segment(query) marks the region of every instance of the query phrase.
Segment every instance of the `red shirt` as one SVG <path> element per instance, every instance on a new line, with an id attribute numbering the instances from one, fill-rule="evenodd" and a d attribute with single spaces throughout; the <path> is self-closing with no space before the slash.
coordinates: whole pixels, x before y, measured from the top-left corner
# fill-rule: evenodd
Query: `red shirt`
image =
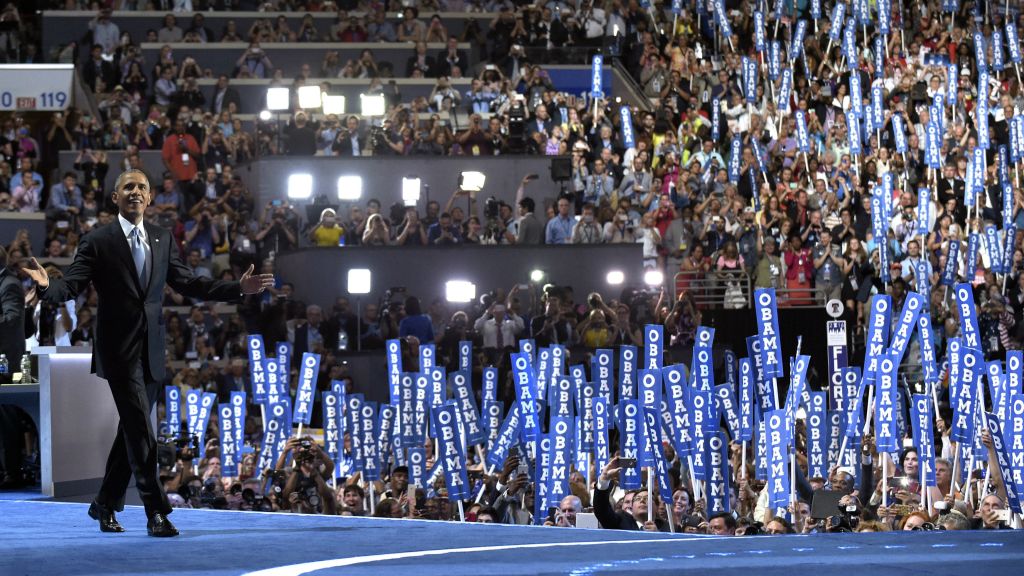
<path id="1" fill-rule="evenodd" d="M 167 169 L 172 173 L 174 179 L 178 181 L 190 181 L 194 179 L 197 173 L 197 162 L 200 151 L 199 146 L 194 137 L 189 134 L 171 134 L 165 139 L 162 149 L 162 158 Z M 186 151 L 189 155 L 187 162 L 182 158 Z"/>

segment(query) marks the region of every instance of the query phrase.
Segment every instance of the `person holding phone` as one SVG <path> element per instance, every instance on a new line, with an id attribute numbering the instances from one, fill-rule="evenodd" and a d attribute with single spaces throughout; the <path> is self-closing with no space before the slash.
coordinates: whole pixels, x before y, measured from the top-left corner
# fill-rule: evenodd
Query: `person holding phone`
<path id="1" fill-rule="evenodd" d="M 98 296 L 96 339 L 93 351 L 93 367 L 98 376 L 108 381 L 121 420 L 108 458 L 103 483 L 88 512 L 103 532 L 124 532 L 114 513 L 123 509 L 125 494 L 133 474 L 147 515 L 147 531 L 150 536 L 163 537 L 175 536 L 179 533 L 167 517 L 171 510 L 164 488 L 157 476 L 157 445 L 149 415 L 164 376 L 166 358 L 162 305 L 165 284 L 183 295 L 206 300 L 239 301 L 245 294 L 256 294 L 275 284 L 272 274 L 254 275 L 251 265 L 239 281 L 216 281 L 196 276 L 180 259 L 169 231 L 143 221 L 143 216 L 152 199 L 148 178 L 140 170 L 130 170 L 119 175 L 111 198 L 120 211 L 117 219 L 83 237 L 73 260 L 61 279 L 51 279 L 34 257 L 23 270 L 37 286 L 36 291 L 40 299 L 55 304 L 75 299 L 92 284 Z"/>
<path id="2" fill-rule="evenodd" d="M 593 500 L 594 504 L 594 512 L 601 526 L 606 529 L 655 531 L 670 532 L 669 528 L 665 520 L 657 518 L 653 521 L 647 521 L 648 506 L 657 504 L 648 502 L 647 491 L 635 492 L 630 512 L 616 511 L 612 507 L 610 496 L 613 489 L 613 483 L 617 478 L 620 470 L 628 465 L 636 465 L 635 459 L 626 459 L 616 455 L 603 468 L 597 482 Z"/>

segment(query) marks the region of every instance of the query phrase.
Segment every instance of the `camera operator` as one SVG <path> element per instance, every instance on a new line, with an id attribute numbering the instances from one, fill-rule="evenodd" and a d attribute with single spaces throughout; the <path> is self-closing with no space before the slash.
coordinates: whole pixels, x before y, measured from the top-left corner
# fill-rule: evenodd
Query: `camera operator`
<path id="1" fill-rule="evenodd" d="M 293 250 L 297 245 L 296 227 L 293 222 L 297 219 L 292 206 L 280 200 L 272 200 L 266 205 L 260 230 L 254 239 L 260 243 L 260 259 L 263 260 L 283 251 Z"/>
<path id="2" fill-rule="evenodd" d="M 374 155 L 388 155 L 403 154 L 404 150 L 403 140 L 401 135 L 393 129 L 393 120 L 389 117 L 383 120 L 381 127 L 371 127 L 369 134 L 370 146 Z"/>
<path id="3" fill-rule="evenodd" d="M 331 147 L 333 155 L 340 156 L 361 156 L 366 143 L 366 132 L 360 129 L 359 120 L 356 116 L 350 115 L 346 120 L 345 129 L 339 130 Z"/>
<path id="4" fill-rule="evenodd" d="M 334 470 L 334 464 L 327 454 L 321 449 L 319 444 L 307 436 L 302 438 L 290 438 L 278 461 L 277 469 L 281 471 L 289 454 L 295 453 L 293 467 L 282 491 L 282 501 L 288 503 L 292 512 L 305 513 L 322 513 L 330 515 L 336 514 L 336 504 L 332 491 L 326 483 L 323 474 Z"/>

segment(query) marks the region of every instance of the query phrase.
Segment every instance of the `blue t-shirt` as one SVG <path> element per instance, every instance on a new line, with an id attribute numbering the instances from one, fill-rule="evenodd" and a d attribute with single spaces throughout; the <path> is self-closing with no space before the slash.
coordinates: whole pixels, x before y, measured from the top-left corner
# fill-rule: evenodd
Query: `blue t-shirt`
<path id="1" fill-rule="evenodd" d="M 422 343 L 428 344 L 434 342 L 434 333 L 432 323 L 428 316 L 421 314 L 422 315 L 409 316 L 401 320 L 399 325 L 400 337 L 414 336 Z"/>

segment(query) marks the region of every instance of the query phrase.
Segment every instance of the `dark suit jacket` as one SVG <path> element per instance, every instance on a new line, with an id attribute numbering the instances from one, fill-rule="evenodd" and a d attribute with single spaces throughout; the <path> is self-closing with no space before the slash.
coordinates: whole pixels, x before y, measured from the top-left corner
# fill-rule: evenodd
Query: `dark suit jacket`
<path id="1" fill-rule="evenodd" d="M 607 490 L 595 490 L 594 499 L 594 512 L 601 526 L 606 529 L 635 530 L 642 530 L 632 515 L 619 511 L 615 511 L 612 507 L 609 499 L 611 488 Z M 662 519 L 656 519 L 655 522 L 659 531 L 666 532 L 670 531 L 668 526 Z"/>
<path id="2" fill-rule="evenodd" d="M 436 63 L 433 57 L 425 54 L 424 61 L 426 70 L 423 70 L 423 77 L 433 77 L 436 67 Z M 411 77 L 415 68 L 417 68 L 418 56 L 414 55 L 408 58 L 406 68 L 406 77 Z"/>
<path id="3" fill-rule="evenodd" d="M 454 62 L 448 62 L 448 49 L 440 51 L 435 58 L 436 71 L 438 76 L 450 76 L 453 66 L 458 66 L 464 75 L 467 72 L 469 64 L 465 53 L 461 50 L 457 50 Z"/>
<path id="4" fill-rule="evenodd" d="M 25 306 L 25 297 L 23 289 L 16 276 L 5 267 L 0 269 L 0 352 L 7 355 L 11 373 L 15 372 L 25 351 L 25 328 L 24 324 Z"/>
<path id="5" fill-rule="evenodd" d="M 223 110 L 227 110 L 229 106 L 229 103 L 234 102 L 239 112 L 241 108 L 240 96 L 237 90 L 229 86 L 226 89 L 221 104 Z M 216 109 L 217 90 L 215 88 L 210 103 L 210 111 L 216 114 L 221 111 Z"/>
<path id="6" fill-rule="evenodd" d="M 140 285 L 131 252 L 118 218 L 110 224 L 93 231 L 82 238 L 72 264 L 66 269 L 63 279 L 54 279 L 39 295 L 46 301 L 56 303 L 74 299 L 92 282 L 98 294 L 98 304 L 93 352 L 93 370 L 98 376 L 108 379 L 125 379 L 134 364 L 146 350 L 151 378 L 162 381 L 165 374 L 165 330 L 162 312 L 163 289 L 166 284 L 184 296 L 217 301 L 239 301 L 241 294 L 239 281 L 217 281 L 194 276 L 191 269 L 181 261 L 169 231 L 149 223 L 144 224 L 152 253 L 152 269 L 148 286 Z"/>

